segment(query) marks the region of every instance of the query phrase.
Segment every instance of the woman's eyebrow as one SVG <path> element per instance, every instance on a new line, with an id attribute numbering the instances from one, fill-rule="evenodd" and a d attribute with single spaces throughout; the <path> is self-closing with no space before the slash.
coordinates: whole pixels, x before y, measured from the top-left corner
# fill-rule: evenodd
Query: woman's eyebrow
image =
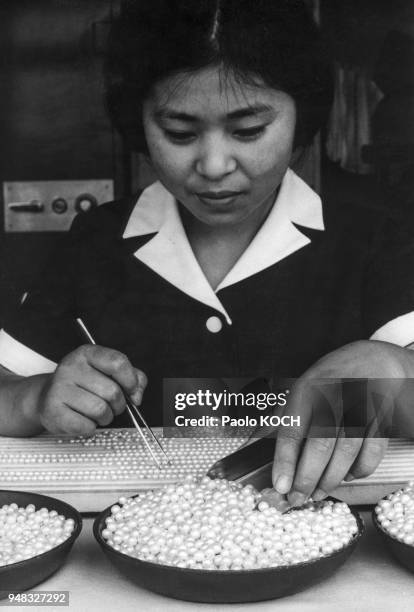
<path id="1" fill-rule="evenodd" d="M 234 110 L 222 116 L 225 119 L 236 120 L 271 112 L 275 113 L 275 109 L 272 106 L 264 104 L 256 104 Z M 188 122 L 195 122 L 200 121 L 200 117 L 191 114 L 166 107 L 162 107 L 155 111 L 154 116 L 158 119 L 173 119 Z"/>
<path id="2" fill-rule="evenodd" d="M 253 116 L 271 112 L 275 113 L 275 110 L 272 106 L 264 104 L 257 104 L 253 105 L 234 110 L 227 114 L 226 117 L 230 119 L 239 119 Z"/>
<path id="3" fill-rule="evenodd" d="M 169 109 L 168 107 L 164 107 L 159 109 L 154 112 L 154 117 L 158 119 L 172 119 L 190 122 L 194 122 L 199 119 L 195 116 L 181 111 L 177 111 L 173 109 Z"/>

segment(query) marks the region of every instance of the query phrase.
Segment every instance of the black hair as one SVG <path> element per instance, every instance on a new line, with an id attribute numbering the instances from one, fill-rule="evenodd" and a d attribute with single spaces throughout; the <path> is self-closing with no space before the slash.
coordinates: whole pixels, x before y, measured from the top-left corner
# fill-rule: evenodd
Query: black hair
<path id="1" fill-rule="evenodd" d="M 156 83 L 169 76 L 183 72 L 190 73 L 205 67 L 217 65 L 236 77 L 238 81 L 253 84 L 263 82 L 269 87 L 288 93 L 296 102 L 297 120 L 295 146 L 308 145 L 327 118 L 331 104 L 333 85 L 331 60 L 319 30 L 309 13 L 302 0 L 125 0 L 122 5 L 120 15 L 112 24 L 106 61 L 106 101 L 111 118 L 133 150 L 147 152 L 142 122 L 143 103 Z"/>

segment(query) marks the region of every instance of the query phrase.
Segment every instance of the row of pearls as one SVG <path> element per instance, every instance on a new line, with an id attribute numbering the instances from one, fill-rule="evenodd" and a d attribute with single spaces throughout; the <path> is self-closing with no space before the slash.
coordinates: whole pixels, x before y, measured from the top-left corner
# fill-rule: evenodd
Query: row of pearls
<path id="1" fill-rule="evenodd" d="M 57 546 L 69 538 L 75 527 L 74 519 L 67 519 L 56 511 L 45 508 L 36 509 L 34 505 L 30 504 L 25 507 L 20 507 L 15 503 L 0 506 L 0 567 L 28 559 L 43 553 Z"/>
<path id="2" fill-rule="evenodd" d="M 260 494 L 250 485 L 245 486 L 224 480 L 213 480 L 204 476 L 200 481 L 188 476 L 182 483 L 143 493 L 135 498 L 121 497 L 113 507 L 101 534 L 107 543 L 116 550 L 136 558 L 165 565 L 207 570 L 236 570 L 283 566 L 307 561 L 329 554 L 346 546 L 358 531 L 357 522 L 346 504 L 326 501 L 317 505 L 309 504 L 299 510 L 283 514 L 260 499 Z"/>
<path id="3" fill-rule="evenodd" d="M 392 536 L 408 545 L 414 545 L 414 482 L 409 482 L 407 486 L 389 495 L 378 503 L 375 509 L 377 518 L 381 526 Z"/>
<path id="4" fill-rule="evenodd" d="M 171 461 L 171 465 L 164 465 L 160 471 L 154 464 L 137 432 L 133 430 L 103 430 L 90 437 L 62 438 L 55 439 L 53 445 L 50 437 L 44 443 L 44 452 L 41 448 L 42 440 L 37 440 L 36 452 L 0 452 L 0 480 L 10 483 L 55 481 L 76 482 L 99 481 L 103 480 L 107 482 L 127 480 L 176 481 L 181 480 L 188 474 L 200 477 L 220 458 L 235 451 L 241 443 L 242 439 L 226 438 L 179 439 L 171 438 L 163 438 L 163 445 Z"/>

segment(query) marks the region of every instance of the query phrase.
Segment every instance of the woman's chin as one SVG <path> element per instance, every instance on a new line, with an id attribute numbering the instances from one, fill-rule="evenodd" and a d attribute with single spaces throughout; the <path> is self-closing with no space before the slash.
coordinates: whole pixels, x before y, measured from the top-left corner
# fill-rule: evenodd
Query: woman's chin
<path id="1" fill-rule="evenodd" d="M 239 213 L 235 213 L 234 211 L 224 210 L 214 210 L 207 213 L 193 214 L 194 217 L 200 222 L 213 228 L 230 228 L 238 225 L 245 220 L 245 216 Z"/>

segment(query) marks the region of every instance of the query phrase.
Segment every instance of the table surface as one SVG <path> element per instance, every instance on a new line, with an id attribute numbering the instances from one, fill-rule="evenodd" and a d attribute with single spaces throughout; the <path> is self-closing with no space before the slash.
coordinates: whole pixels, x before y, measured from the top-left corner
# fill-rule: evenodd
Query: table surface
<path id="1" fill-rule="evenodd" d="M 271 612 L 371 612 L 412 612 L 414 608 L 414 575 L 398 564 L 390 555 L 372 524 L 369 512 L 363 510 L 362 515 L 365 522 L 366 530 L 356 550 L 347 562 L 332 576 L 324 582 L 295 595 L 272 601 L 245 604 L 205 604 L 186 602 L 166 598 L 140 588 L 119 574 L 102 553 L 93 536 L 92 529 L 93 519 L 85 517 L 82 533 L 76 542 L 64 567 L 46 581 L 34 589 L 39 590 L 69 590 L 70 603 L 69 608 L 77 612 L 104 612 L 118 610 L 125 612 L 140 610 L 154 612 L 220 611 L 227 608 L 233 612 Z M 13 605 L 13 609 L 27 610 L 27 607 Z M 68 608 L 43 608 L 63 611 Z"/>

